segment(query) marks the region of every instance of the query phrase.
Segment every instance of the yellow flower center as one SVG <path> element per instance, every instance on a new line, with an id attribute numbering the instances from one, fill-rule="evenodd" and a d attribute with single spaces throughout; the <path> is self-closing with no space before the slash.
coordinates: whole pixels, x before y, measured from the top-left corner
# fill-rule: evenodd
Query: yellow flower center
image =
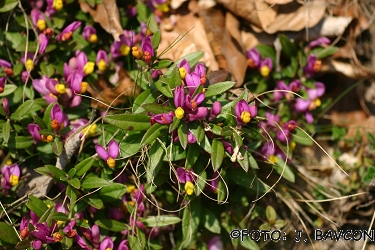
<path id="1" fill-rule="evenodd" d="M 95 63 L 93 62 L 87 62 L 84 67 L 83 70 L 84 71 L 86 75 L 91 74 L 94 70 Z"/>
<path id="2" fill-rule="evenodd" d="M 112 248 L 107 248 L 104 250 L 112 250 Z"/>
<path id="3" fill-rule="evenodd" d="M 261 67 L 263 68 L 260 69 L 260 73 L 263 77 L 267 77 L 269 75 L 270 71 L 269 67 L 265 65 Z"/>
<path id="4" fill-rule="evenodd" d="M 19 177 L 15 175 L 11 174 L 10 176 L 10 180 L 9 180 L 12 186 L 14 186 L 18 185 L 19 181 Z"/>
<path id="5" fill-rule="evenodd" d="M 66 92 L 66 88 L 64 84 L 59 84 L 55 85 L 55 90 L 60 94 L 65 94 Z"/>
<path id="6" fill-rule="evenodd" d="M 297 144 L 293 141 L 289 143 L 291 144 L 288 146 L 290 146 L 290 150 L 293 151 L 295 149 L 296 145 Z"/>
<path id="7" fill-rule="evenodd" d="M 315 109 L 320 106 L 321 106 L 321 102 L 319 98 L 317 98 L 311 102 L 308 109 L 310 110 L 308 111 L 311 111 Z"/>
<path id="8" fill-rule="evenodd" d="M 168 12 L 169 10 L 168 2 L 161 4 L 157 6 L 157 9 L 163 12 Z"/>
<path id="9" fill-rule="evenodd" d="M 274 155 L 270 155 L 269 160 L 274 164 L 276 164 L 278 160 L 276 156 Z"/>
<path id="10" fill-rule="evenodd" d="M 89 41 L 92 43 L 96 43 L 98 40 L 98 38 L 96 34 L 91 34 L 89 38 Z"/>
<path id="11" fill-rule="evenodd" d="M 129 54 L 130 50 L 130 47 L 128 45 L 124 44 L 120 47 L 120 51 L 121 55 L 125 56 Z"/>
<path id="12" fill-rule="evenodd" d="M 64 225 L 64 221 L 58 220 L 57 223 L 60 227 L 63 223 Z"/>
<path id="13" fill-rule="evenodd" d="M 321 106 L 321 100 L 318 98 L 317 97 L 314 101 L 314 102 L 316 106 L 317 107 Z"/>
<path id="14" fill-rule="evenodd" d="M 7 165 L 11 165 L 12 163 L 12 162 L 11 158 L 8 158 L 5 163 Z"/>
<path id="15" fill-rule="evenodd" d="M 100 59 L 97 65 L 100 71 L 105 71 L 105 70 L 107 66 L 107 64 L 104 59 Z"/>
<path id="16" fill-rule="evenodd" d="M 140 51 L 138 47 L 134 46 L 133 48 L 132 46 L 132 54 L 135 58 L 140 59 L 142 58 L 142 51 Z"/>
<path id="17" fill-rule="evenodd" d="M 184 116 L 184 110 L 180 107 L 179 107 L 175 110 L 175 114 L 177 118 L 178 119 L 182 119 Z"/>
<path id="18" fill-rule="evenodd" d="M 82 132 L 84 134 L 86 134 L 86 137 L 90 137 L 95 135 L 97 127 L 97 125 L 95 124 L 93 124 L 85 128 Z"/>
<path id="19" fill-rule="evenodd" d="M 185 77 L 187 73 L 186 69 L 183 67 L 179 68 L 179 70 L 181 79 L 185 79 Z"/>
<path id="20" fill-rule="evenodd" d="M 48 95 L 50 96 L 57 100 L 58 99 L 57 96 L 51 93 Z"/>
<path id="21" fill-rule="evenodd" d="M 83 93 L 87 91 L 88 83 L 86 82 L 81 82 L 81 92 L 79 93 Z"/>
<path id="22" fill-rule="evenodd" d="M 114 159 L 111 157 L 110 156 L 107 160 L 107 164 L 110 168 L 114 168 L 116 163 Z"/>
<path id="23" fill-rule="evenodd" d="M 133 193 L 131 192 L 135 189 L 135 185 L 130 184 L 126 184 L 127 188 L 126 193 Z"/>
<path id="24" fill-rule="evenodd" d="M 247 123 L 251 120 L 251 116 L 249 112 L 245 111 L 244 110 L 241 114 L 241 118 L 240 116 L 242 122 Z"/>
<path id="25" fill-rule="evenodd" d="M 32 71 L 34 68 L 34 64 L 32 60 L 31 59 L 27 59 L 26 64 L 25 62 L 25 66 L 27 70 L 28 71 Z"/>
<path id="26" fill-rule="evenodd" d="M 185 187 L 184 187 L 186 192 L 188 195 L 192 195 L 194 192 L 194 184 L 192 182 L 188 181 L 185 183 Z"/>
<path id="27" fill-rule="evenodd" d="M 37 24 L 37 26 L 40 31 L 44 31 L 46 28 L 46 24 L 45 20 L 41 19 L 38 19 Z"/>
<path id="28" fill-rule="evenodd" d="M 61 10 L 63 7 L 63 1 L 61 0 L 54 0 L 53 3 L 53 7 L 57 10 Z"/>

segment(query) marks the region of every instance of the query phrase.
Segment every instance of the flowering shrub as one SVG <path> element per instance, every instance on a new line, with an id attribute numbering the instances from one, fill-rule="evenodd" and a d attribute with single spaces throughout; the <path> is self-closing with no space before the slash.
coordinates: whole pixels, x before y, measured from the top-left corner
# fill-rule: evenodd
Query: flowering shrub
<path id="1" fill-rule="evenodd" d="M 220 249 L 239 244 L 248 249 L 258 249 L 258 244 L 248 239 L 230 242 L 229 232 L 237 227 L 246 228 L 246 222 L 242 221 L 251 203 L 272 190 L 277 181 L 265 176 L 265 172 L 286 180 L 280 186 L 295 182 L 295 170 L 290 165 L 292 152 L 297 144 L 311 145 L 312 141 L 299 127 L 306 125 L 309 132 L 313 132 L 314 112 L 325 104 L 319 99 L 325 92 L 324 84 L 313 80 L 313 76 L 319 72 L 322 58 L 331 55 L 335 50 L 326 38 L 312 42 L 305 48 L 296 46 L 284 36 L 279 36 L 286 65 L 276 60 L 276 51 L 271 46 L 261 45 L 247 51 L 249 70 L 247 77 L 255 85 L 247 84 L 234 96 L 228 92 L 236 83 L 232 81 L 212 83 L 204 63 L 200 62 L 204 52 L 196 51 L 174 62 L 164 58 L 158 49 L 162 37 L 158 28 L 159 12 L 169 12 L 168 1 L 148 1 L 131 6 L 119 6 L 122 14 L 121 25 L 127 28 L 116 41 L 80 9 L 77 2 L 31 0 L 23 4 L 26 12 L 25 20 L 19 12 L 16 19 L 10 20 L 12 28 L 0 33 L 5 40 L 0 48 L 1 146 L 4 158 L 1 170 L 1 201 L 12 206 L 12 213 L 8 206 L 9 220 L 17 226 L 1 223 L 0 244 L 22 248 L 42 249 L 47 246 L 69 248 L 73 246 L 85 249 L 128 249 L 197 248 Z M 120 104 L 116 108 L 110 103 L 107 110 L 93 110 L 90 103 L 101 79 L 114 79 L 113 84 L 121 83 L 119 72 L 126 69 L 136 85 L 125 90 L 127 98 L 119 94 Z M 265 212 L 258 209 L 250 217 L 269 220 L 261 228 L 282 228 L 285 224 L 270 205 Z M 27 187 L 27 176 L 36 172 L 46 177 L 34 187 Z M 10 14 L 18 11 L 17 1 L 7 0 L 0 11 Z M 24 188 L 28 195 L 16 200 Z M 91 6 L 96 2 L 86 1 Z M 47 195 L 55 198 L 44 199 Z"/>

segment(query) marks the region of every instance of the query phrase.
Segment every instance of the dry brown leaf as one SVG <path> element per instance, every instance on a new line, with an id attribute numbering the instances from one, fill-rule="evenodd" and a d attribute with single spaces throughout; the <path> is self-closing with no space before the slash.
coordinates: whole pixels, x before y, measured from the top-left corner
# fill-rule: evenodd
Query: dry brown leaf
<path id="1" fill-rule="evenodd" d="M 233 80 L 237 82 L 235 86 L 236 87 L 242 86 L 247 66 L 247 59 L 242 48 L 239 30 L 239 22 L 231 15 L 228 23 L 222 10 L 218 8 L 211 8 L 200 12 L 210 43 L 212 49 L 219 64 L 219 68 L 230 72 L 233 76 Z M 236 36 L 238 40 L 234 39 L 228 31 L 229 29 L 233 29 L 232 33 Z"/>
<path id="2" fill-rule="evenodd" d="M 127 101 L 127 97 L 133 97 L 139 95 L 139 88 L 131 78 L 126 70 L 122 68 L 120 68 L 118 73 L 119 83 L 115 88 L 111 83 L 108 82 L 107 78 L 102 76 L 95 82 L 93 87 L 89 85 L 88 87 L 88 91 L 94 99 L 92 99 L 91 106 L 94 108 L 102 109 L 106 109 L 108 106 L 97 101 L 97 99 L 109 105 L 111 104 L 114 106 L 118 105 Z"/>
<path id="3" fill-rule="evenodd" d="M 273 23 L 275 19 L 277 14 L 277 10 L 278 6 L 271 6 L 261 0 L 239 0 L 235 1 L 231 0 L 217 0 L 217 2 L 221 4 L 226 8 L 236 15 L 243 18 L 250 23 L 254 25 L 254 27 L 263 30 Z"/>
<path id="4" fill-rule="evenodd" d="M 177 10 L 176 14 L 172 16 L 163 18 L 160 25 L 162 39 L 157 52 L 159 55 L 179 36 L 185 35 L 183 39 L 177 44 L 171 48 L 168 52 L 163 55 L 163 58 L 167 58 L 173 61 L 176 61 L 187 54 L 198 51 L 204 52 L 204 57 L 200 60 L 208 67 L 209 71 L 219 69 L 218 64 L 215 59 L 213 52 L 208 41 L 207 35 L 201 22 L 197 16 L 192 12 L 182 7 Z"/>
<path id="5" fill-rule="evenodd" d="M 104 30 L 113 35 L 114 39 L 118 42 L 120 40 L 119 36 L 123 35 L 123 30 L 120 23 L 120 19 L 118 10 L 116 2 L 113 0 L 103 0 L 103 3 L 98 4 L 93 8 L 85 2 L 79 1 L 81 9 L 84 13 L 90 13 L 95 22 L 99 23 Z"/>

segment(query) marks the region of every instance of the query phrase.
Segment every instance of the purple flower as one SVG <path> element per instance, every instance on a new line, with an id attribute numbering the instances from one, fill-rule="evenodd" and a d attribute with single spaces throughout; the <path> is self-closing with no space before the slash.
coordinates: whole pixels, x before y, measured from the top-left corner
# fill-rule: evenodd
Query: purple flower
<path id="1" fill-rule="evenodd" d="M 273 68 L 273 66 L 271 58 L 267 58 L 265 59 L 261 62 L 259 67 L 260 73 L 263 77 L 267 77 L 272 70 Z"/>
<path id="2" fill-rule="evenodd" d="M 183 59 L 178 66 L 179 71 L 181 79 L 185 80 L 186 74 L 190 74 L 190 66 L 187 60 L 185 59 Z"/>
<path id="3" fill-rule="evenodd" d="M 279 129 L 276 134 L 276 139 L 284 143 L 285 143 L 288 141 L 290 141 L 291 133 L 296 127 L 296 122 L 293 120 L 291 120 L 285 123 L 281 126 L 281 130 Z"/>
<path id="4" fill-rule="evenodd" d="M 144 185 L 145 184 L 141 184 L 139 188 L 140 189 L 134 189 L 131 194 L 133 199 L 138 205 L 143 201 L 144 197 L 145 190 Z"/>
<path id="5" fill-rule="evenodd" d="M 195 177 L 192 170 L 187 170 L 184 168 L 180 167 L 176 169 L 177 175 L 180 182 L 181 183 L 185 183 L 185 190 L 188 195 L 192 195 L 194 191 L 194 186 L 193 182 L 195 182 Z"/>
<path id="6" fill-rule="evenodd" d="M 99 50 L 97 54 L 96 60 L 96 64 L 97 64 L 99 70 L 101 71 L 105 71 L 106 67 L 107 69 L 108 63 L 108 57 L 106 51 L 102 50 Z"/>
<path id="7" fill-rule="evenodd" d="M 42 222 L 44 223 L 38 223 L 34 225 L 34 230 L 30 232 L 34 237 L 38 238 L 42 243 L 52 243 L 54 238 L 50 237 L 51 231 L 51 229 L 47 226 L 46 222 Z"/>
<path id="8" fill-rule="evenodd" d="M 1 182 L 2 187 L 5 189 L 3 192 L 6 191 L 19 184 L 20 170 L 18 164 L 13 164 L 11 165 L 4 165 L 1 170 L 2 175 Z"/>
<path id="9" fill-rule="evenodd" d="M 91 42 L 92 43 L 96 43 L 98 40 L 97 33 L 96 35 L 96 30 L 93 26 L 89 25 L 87 25 L 83 30 L 82 35 L 84 39 Z"/>
<path id="10" fill-rule="evenodd" d="M 237 123 L 241 125 L 246 125 L 249 121 L 250 123 L 251 118 L 253 118 L 257 116 L 257 107 L 254 105 L 249 106 L 247 102 L 245 100 L 241 100 L 236 104 L 235 109 L 235 111 Z"/>
<path id="11" fill-rule="evenodd" d="M 25 217 L 23 217 L 20 224 L 20 235 L 21 239 L 24 239 L 28 237 L 29 236 L 29 232 L 28 228 L 29 222 Z"/>
<path id="12" fill-rule="evenodd" d="M 100 248 L 98 249 L 103 250 L 112 249 L 114 248 L 114 244 L 112 240 L 109 236 L 106 236 L 102 241 L 100 244 Z"/>
<path id="13" fill-rule="evenodd" d="M 321 37 L 309 43 L 308 47 L 310 48 L 314 48 L 315 47 L 328 45 L 330 44 L 330 40 L 326 37 Z"/>
<path id="14" fill-rule="evenodd" d="M 110 53 L 114 59 L 115 58 L 122 56 L 127 56 L 129 53 L 133 44 L 134 44 L 135 40 L 135 34 L 133 31 L 129 31 L 125 30 L 124 31 L 122 36 L 120 36 L 120 41 L 115 41 L 112 45 L 110 49 Z"/>
<path id="15" fill-rule="evenodd" d="M 2 59 L 0 59 L 0 66 L 4 68 L 4 69 L 9 68 L 11 68 L 12 64 L 7 61 Z"/>
<path id="16" fill-rule="evenodd" d="M 116 141 L 114 140 L 113 140 L 109 143 L 107 152 L 102 146 L 98 145 L 95 146 L 96 151 L 100 157 L 102 159 L 107 162 L 107 164 L 110 168 L 114 168 L 115 166 L 115 157 L 116 159 L 119 153 L 119 147 Z"/>
<path id="17" fill-rule="evenodd" d="M 153 69 L 151 71 L 152 77 L 153 79 L 157 79 L 159 77 L 157 76 L 163 75 L 163 72 L 161 70 L 157 70 Z"/>
<path id="18" fill-rule="evenodd" d="M 218 193 L 218 187 L 219 181 L 220 179 L 219 174 L 217 171 L 213 173 L 210 178 L 207 182 L 206 189 L 211 192 L 216 193 Z"/>
<path id="19" fill-rule="evenodd" d="M 259 67 L 260 65 L 261 57 L 259 51 L 255 48 L 253 48 L 246 52 L 248 59 L 248 65 L 251 69 L 255 69 Z"/>
<path id="20" fill-rule="evenodd" d="M 42 141 L 42 137 L 39 132 L 41 130 L 39 126 L 36 124 L 31 123 L 33 124 L 28 124 L 28 131 L 31 135 L 35 145 L 38 141 Z"/>
<path id="21" fill-rule="evenodd" d="M 193 144 L 197 142 L 197 140 L 195 136 L 192 132 L 191 133 L 189 129 L 188 132 L 188 144 Z"/>
<path id="22" fill-rule="evenodd" d="M 118 250 L 129 250 L 128 244 L 128 240 L 124 240 L 122 241 L 121 241 L 118 247 Z"/>
<path id="23" fill-rule="evenodd" d="M 315 74 L 316 73 L 320 71 L 322 63 L 321 60 L 318 60 L 316 55 L 310 54 L 307 59 L 307 64 L 304 68 L 303 66 L 303 71 L 306 77 L 313 77 Z"/>
<path id="24" fill-rule="evenodd" d="M 227 141 L 222 139 L 221 141 L 224 147 L 225 151 L 229 152 L 228 153 L 232 155 L 234 153 L 232 144 L 231 143 Z"/>
<path id="25" fill-rule="evenodd" d="M 190 111 L 194 112 L 197 108 L 197 106 L 201 104 L 204 100 L 205 99 L 205 95 L 204 93 L 200 93 L 196 95 L 193 98 L 189 95 L 186 96 L 185 101 L 185 108 L 189 111 Z"/>
<path id="26" fill-rule="evenodd" d="M 65 116 L 60 107 L 58 104 L 55 104 L 52 109 L 50 113 L 51 120 L 51 126 L 54 131 L 57 132 L 64 127 L 65 123 Z"/>
<path id="27" fill-rule="evenodd" d="M 154 49 L 151 43 L 151 36 L 147 36 L 142 39 L 142 43 L 141 45 L 143 53 L 143 59 L 148 65 L 151 62 L 152 58 L 154 55 Z"/>
<path id="28" fill-rule="evenodd" d="M 187 121 L 192 121 L 205 119 L 207 117 L 208 113 L 208 109 L 205 107 L 198 107 L 196 110 L 190 113 L 186 114 L 186 117 Z"/>
<path id="29" fill-rule="evenodd" d="M 46 28 L 46 22 L 44 18 L 43 14 L 40 10 L 36 9 L 32 9 L 34 10 L 31 10 L 30 16 L 35 27 L 36 28 L 40 31 L 44 31 Z"/>
<path id="30" fill-rule="evenodd" d="M 160 124 L 171 124 L 173 120 L 174 114 L 173 110 L 168 113 L 166 113 L 154 115 L 151 118 L 151 124 L 154 124 L 156 122 Z"/>
<path id="31" fill-rule="evenodd" d="M 221 102 L 215 101 L 213 104 L 212 108 L 210 110 L 210 115 L 208 120 L 211 121 L 212 121 L 220 114 L 222 110 L 222 107 L 220 103 Z"/>
<path id="32" fill-rule="evenodd" d="M 71 238 L 75 236 L 77 233 L 77 232 L 74 228 L 76 224 L 76 221 L 75 220 L 71 220 L 68 224 L 68 225 L 63 228 L 63 231 L 67 237 Z"/>
<path id="33" fill-rule="evenodd" d="M 38 38 L 38 42 L 40 46 L 39 52 L 42 54 L 44 53 L 48 44 L 49 40 L 49 39 L 45 34 L 41 33 L 42 34 L 39 34 Z"/>
<path id="34" fill-rule="evenodd" d="M 281 91 L 275 91 L 274 94 L 274 101 L 278 101 L 285 97 L 286 97 L 287 100 L 289 100 L 293 99 L 294 96 L 293 93 L 287 92 L 285 91 L 290 91 L 295 93 L 299 91 L 302 85 L 300 81 L 301 80 L 295 80 L 289 84 L 289 86 L 286 85 L 283 81 L 279 80 L 278 80 L 276 85 L 275 90 L 283 90 Z"/>
<path id="35" fill-rule="evenodd" d="M 192 96 L 196 89 L 201 85 L 200 81 L 200 77 L 196 73 L 192 72 L 194 73 L 188 74 L 190 73 L 186 74 L 185 79 L 186 84 L 190 94 Z"/>
<path id="36" fill-rule="evenodd" d="M 42 244 L 43 244 L 41 241 L 36 239 L 37 240 L 33 240 L 31 243 L 32 248 L 35 250 L 40 250 L 42 248 Z"/>
<path id="37" fill-rule="evenodd" d="M 3 93 L 5 88 L 5 79 L 7 78 L 3 77 L 0 77 L 0 93 Z"/>
<path id="38" fill-rule="evenodd" d="M 210 240 L 207 244 L 207 246 L 208 250 L 223 250 L 224 248 L 223 244 L 221 240 L 220 236 L 215 236 L 210 239 Z"/>
<path id="39" fill-rule="evenodd" d="M 135 6 L 129 4 L 127 9 L 126 10 L 126 16 L 129 18 L 135 17 L 137 14 L 137 10 Z"/>
<path id="40" fill-rule="evenodd" d="M 300 112 L 305 112 L 306 121 L 310 124 L 314 121 L 313 117 L 310 111 L 311 111 L 315 109 L 321 105 L 321 102 L 319 98 L 320 97 L 324 94 L 325 90 L 325 86 L 324 84 L 320 82 L 316 82 L 315 85 L 316 89 L 307 89 L 306 91 L 308 95 L 308 100 L 306 100 L 299 98 L 296 101 L 295 105 L 295 109 Z"/>
<path id="41" fill-rule="evenodd" d="M 2 105 L 5 113 L 7 115 L 5 116 L 9 116 L 10 113 L 9 109 L 8 100 L 5 96 L 2 101 Z"/>
<path id="42" fill-rule="evenodd" d="M 81 23 L 80 21 L 75 21 L 69 25 L 58 35 L 56 39 L 59 41 L 66 41 L 70 39 L 74 31 L 78 29 L 80 27 Z"/>

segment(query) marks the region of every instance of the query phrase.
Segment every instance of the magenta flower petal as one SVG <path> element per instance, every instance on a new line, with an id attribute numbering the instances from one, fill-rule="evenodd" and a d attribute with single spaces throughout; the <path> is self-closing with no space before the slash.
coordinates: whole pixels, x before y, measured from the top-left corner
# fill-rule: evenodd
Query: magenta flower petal
<path id="1" fill-rule="evenodd" d="M 309 98 L 310 100 L 314 100 L 319 97 L 320 97 L 324 94 L 325 90 L 325 86 L 324 84 L 320 82 L 316 82 L 315 85 L 316 88 L 314 89 L 307 89 L 307 94 L 308 92 Z"/>
<path id="2" fill-rule="evenodd" d="M 257 115 L 257 107 L 255 105 L 251 105 L 250 107 L 249 105 L 249 111 L 251 118 L 255 118 Z"/>
<path id="3" fill-rule="evenodd" d="M 326 37 L 321 37 L 309 43 L 308 47 L 311 48 L 317 47 L 319 46 L 328 45 L 330 44 L 330 40 Z"/>
<path id="4" fill-rule="evenodd" d="M 114 159 L 117 158 L 117 157 L 119 153 L 119 147 L 118 143 L 114 140 L 113 140 L 109 143 L 108 150 L 109 156 Z"/>
<path id="5" fill-rule="evenodd" d="M 12 64 L 7 61 L 2 59 L 0 59 L 0 66 L 4 68 L 11 68 Z"/>
<path id="6" fill-rule="evenodd" d="M 313 116 L 311 112 L 307 111 L 305 114 L 305 117 L 308 124 L 312 124 L 314 120 Z"/>
<path id="7" fill-rule="evenodd" d="M 311 100 L 304 100 L 300 98 L 299 98 L 296 100 L 295 109 L 300 112 L 304 112 L 304 111 L 308 110 L 309 106 L 311 102 Z"/>
<path id="8" fill-rule="evenodd" d="M 253 48 L 246 52 L 248 59 L 248 64 L 250 68 L 254 69 L 260 66 L 261 58 L 260 54 L 256 48 Z"/>
<path id="9" fill-rule="evenodd" d="M 151 36 L 147 36 L 143 38 L 141 46 L 142 48 L 143 53 L 145 52 L 149 52 L 151 56 L 154 56 L 154 50 L 151 43 Z"/>
<path id="10" fill-rule="evenodd" d="M 42 34 L 39 34 L 38 38 L 38 42 L 40 46 L 39 52 L 41 53 L 41 54 L 45 52 L 47 46 L 49 41 L 49 39 L 45 34 L 41 33 Z"/>
<path id="11" fill-rule="evenodd" d="M 197 142 L 197 140 L 193 133 L 188 130 L 188 144 L 192 144 Z"/>
<path id="12" fill-rule="evenodd" d="M 122 241 L 121 241 L 118 247 L 118 250 L 129 250 L 128 244 L 128 240 L 124 240 Z"/>
<path id="13" fill-rule="evenodd" d="M 96 152 L 98 153 L 99 157 L 105 161 L 107 161 L 108 157 L 109 159 L 109 155 L 108 153 L 103 147 L 99 145 L 95 145 Z"/>
<path id="14" fill-rule="evenodd" d="M 66 34 L 71 33 L 69 32 L 74 32 L 76 30 L 80 27 L 81 23 L 80 21 L 76 21 L 72 23 L 66 27 L 56 39 L 59 41 L 63 40 L 63 36 Z"/>
<path id="15" fill-rule="evenodd" d="M 194 74 L 195 72 L 201 79 L 204 75 L 205 77 L 205 67 L 203 63 L 200 63 L 196 65 L 194 70 Z"/>
<path id="16" fill-rule="evenodd" d="M 101 250 L 112 249 L 114 248 L 114 244 L 112 240 L 109 236 L 106 236 L 102 241 L 100 244 L 100 248 L 99 249 Z"/>
<path id="17" fill-rule="evenodd" d="M 59 124 L 62 124 L 64 121 L 64 115 L 59 105 L 57 104 L 55 104 L 52 109 L 50 115 L 52 120 L 57 120 Z"/>
<path id="18" fill-rule="evenodd" d="M 277 101 L 281 100 L 285 95 L 288 92 L 280 91 L 276 91 L 279 90 L 289 90 L 288 86 L 282 81 L 278 80 L 275 89 L 276 90 L 273 94 L 274 96 L 274 100 Z"/>
<path id="19" fill-rule="evenodd" d="M 180 63 L 178 67 L 178 68 L 182 68 L 183 67 L 185 69 L 187 74 L 190 74 L 190 66 L 187 60 L 185 59 L 183 59 Z"/>
<path id="20" fill-rule="evenodd" d="M 91 231 L 92 235 L 92 239 L 94 243 L 99 243 L 100 239 L 100 235 L 99 226 L 95 224 L 95 225 L 92 226 Z"/>
<path id="21" fill-rule="evenodd" d="M 176 169 L 177 175 L 179 179 L 179 180 L 181 183 L 185 183 L 186 181 L 186 170 L 184 168 L 180 167 Z"/>
<path id="22" fill-rule="evenodd" d="M 196 73 L 192 73 L 190 74 L 186 74 L 185 78 L 186 84 L 189 90 L 190 94 L 190 95 L 194 95 L 193 94 L 196 89 L 200 84 L 200 78 Z"/>
<path id="23" fill-rule="evenodd" d="M 183 108 L 184 108 L 185 96 L 185 90 L 183 86 L 182 85 L 178 87 L 176 86 L 174 90 L 174 103 L 176 108 L 180 107 Z"/>
<path id="24" fill-rule="evenodd" d="M 208 113 L 208 109 L 205 107 L 198 107 L 194 112 L 187 114 L 187 117 L 189 121 L 200 120 L 205 119 L 207 117 Z"/>

